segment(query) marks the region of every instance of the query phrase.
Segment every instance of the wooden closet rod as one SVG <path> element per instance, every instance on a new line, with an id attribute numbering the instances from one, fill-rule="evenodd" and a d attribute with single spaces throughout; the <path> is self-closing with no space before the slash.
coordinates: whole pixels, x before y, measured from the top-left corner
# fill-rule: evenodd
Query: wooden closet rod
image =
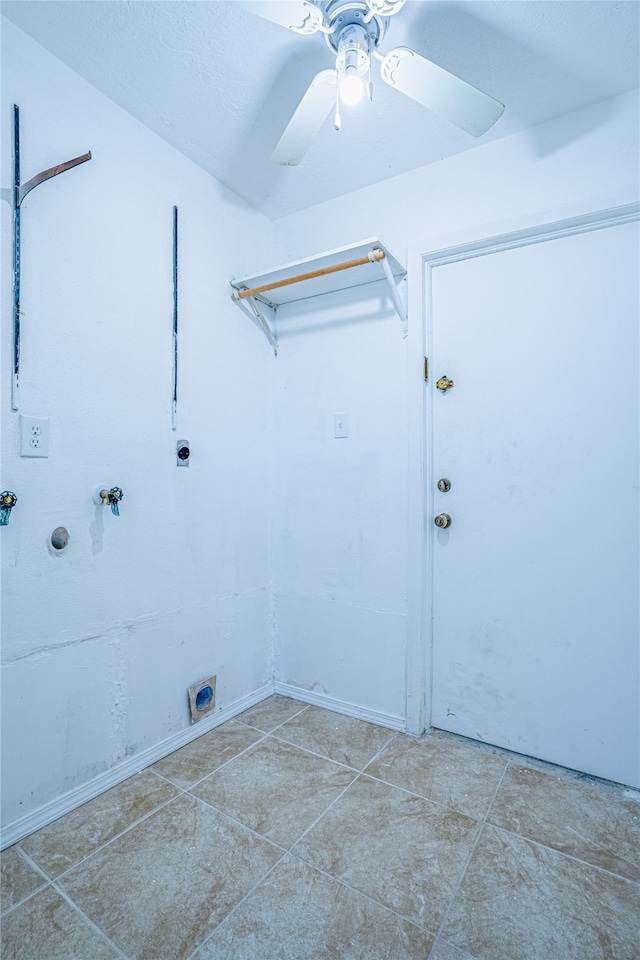
<path id="1" fill-rule="evenodd" d="M 375 248 L 370 255 L 317 270 L 251 289 L 239 291 L 231 295 L 233 300 L 238 300 L 254 296 L 278 288 L 302 281 L 315 278 L 376 261 L 380 261 L 386 257 L 384 251 Z"/>

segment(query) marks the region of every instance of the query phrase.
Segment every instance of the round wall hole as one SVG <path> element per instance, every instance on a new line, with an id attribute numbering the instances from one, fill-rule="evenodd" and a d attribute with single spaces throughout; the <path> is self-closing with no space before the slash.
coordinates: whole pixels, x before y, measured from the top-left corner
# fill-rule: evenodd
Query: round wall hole
<path id="1" fill-rule="evenodd" d="M 69 542 L 69 533 L 67 529 L 61 526 L 57 527 L 51 532 L 50 543 L 53 550 L 57 553 L 66 549 Z"/>
<path id="2" fill-rule="evenodd" d="M 211 704 L 213 697 L 213 690 L 210 685 L 206 685 L 198 691 L 195 702 L 197 710 L 201 711 L 207 708 Z"/>

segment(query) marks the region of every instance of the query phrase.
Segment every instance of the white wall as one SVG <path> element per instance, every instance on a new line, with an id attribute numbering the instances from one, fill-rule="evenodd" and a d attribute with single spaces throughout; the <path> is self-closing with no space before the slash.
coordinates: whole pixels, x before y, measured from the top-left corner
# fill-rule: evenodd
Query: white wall
<path id="1" fill-rule="evenodd" d="M 406 347 L 401 321 L 393 312 L 383 283 L 375 283 L 363 294 L 361 288 L 280 308 L 278 317 L 279 355 L 276 366 L 276 421 L 278 426 L 273 538 L 280 681 L 306 694 L 339 702 L 337 706 L 363 708 L 383 722 L 404 726 L 405 686 L 407 478 L 406 473 L 407 428 Z M 349 437 L 334 438 L 334 415 L 348 414 Z"/>
<path id="2" fill-rule="evenodd" d="M 3 821 L 9 824 L 189 728 L 186 687 L 216 673 L 218 709 L 224 711 L 261 688 L 272 676 L 271 594 L 268 565 L 266 472 L 270 447 L 269 364 L 263 336 L 230 301 L 229 279 L 252 270 L 271 243 L 272 225 L 77 76 L 12 25 L 2 21 L 2 194 L 12 183 L 12 103 L 21 107 L 22 182 L 45 168 L 90 150 L 94 159 L 36 188 L 23 202 L 21 412 L 50 418 L 51 446 L 49 459 L 23 459 L 18 454 L 18 415 L 10 410 L 11 326 L 11 207 L 2 202 L 2 488 L 12 489 L 20 500 L 2 531 L 3 749 Z M 171 431 L 172 351 L 172 205 L 179 206 L 180 357 L 178 432 Z M 91 501 L 97 483 L 124 488 L 120 519 Z M 47 538 L 58 524 L 70 529 L 70 546 L 64 557 L 49 554 Z M 175 467 L 176 437 L 192 441 L 189 469 Z"/>
<path id="3" fill-rule="evenodd" d="M 273 529 L 280 679 L 305 694 L 355 704 L 390 722 L 400 715 L 416 730 L 424 723 L 424 677 L 427 665 L 424 637 L 426 579 L 421 581 L 421 513 L 422 373 L 423 350 L 420 252 L 638 200 L 638 96 L 636 91 L 521 133 L 275 221 L 276 261 L 282 263 L 376 235 L 409 265 L 409 337 L 403 341 L 399 324 L 381 290 L 372 300 L 370 293 L 305 302 L 294 333 L 289 340 L 290 319 L 279 321 L 281 346 L 276 369 L 276 419 L 279 429 L 275 485 L 279 512 Z M 338 441 L 332 438 L 332 414 L 348 410 L 353 420 L 352 436 Z"/>

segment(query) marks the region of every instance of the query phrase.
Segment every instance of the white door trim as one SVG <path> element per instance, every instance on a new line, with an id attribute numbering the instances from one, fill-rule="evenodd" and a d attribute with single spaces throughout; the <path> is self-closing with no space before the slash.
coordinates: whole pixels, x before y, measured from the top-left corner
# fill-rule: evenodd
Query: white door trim
<path id="1" fill-rule="evenodd" d="M 416 246 L 408 264 L 409 269 L 408 390 L 409 407 L 408 602 L 408 618 L 406 664 L 406 711 L 408 732 L 417 736 L 430 727 L 432 691 L 432 616 L 433 604 L 432 583 L 433 527 L 429 521 L 433 513 L 433 484 L 432 449 L 426 438 L 432 435 L 432 407 L 427 398 L 431 395 L 434 370 L 429 370 L 429 383 L 425 385 L 423 378 L 424 357 L 431 356 L 432 303 L 431 298 L 433 268 L 438 266 L 536 243 L 623 224 L 640 219 L 640 203 L 632 203 L 554 221 L 537 223 L 505 233 L 484 233 L 472 240 L 443 247 L 441 242 L 431 248 L 425 243 Z"/>

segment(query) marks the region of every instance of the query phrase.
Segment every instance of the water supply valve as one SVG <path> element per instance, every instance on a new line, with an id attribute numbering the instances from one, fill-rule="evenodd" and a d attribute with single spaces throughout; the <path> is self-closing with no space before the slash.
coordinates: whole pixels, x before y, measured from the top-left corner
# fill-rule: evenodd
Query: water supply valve
<path id="1" fill-rule="evenodd" d="M 109 505 L 114 516 L 119 516 L 119 503 L 124 496 L 123 491 L 120 487 L 115 486 L 109 490 L 105 485 L 101 484 L 94 490 L 94 502 L 98 504 Z"/>
<path id="2" fill-rule="evenodd" d="M 0 525 L 8 525 L 11 511 L 17 502 L 17 497 L 13 492 L 6 490 L 0 493 Z"/>

